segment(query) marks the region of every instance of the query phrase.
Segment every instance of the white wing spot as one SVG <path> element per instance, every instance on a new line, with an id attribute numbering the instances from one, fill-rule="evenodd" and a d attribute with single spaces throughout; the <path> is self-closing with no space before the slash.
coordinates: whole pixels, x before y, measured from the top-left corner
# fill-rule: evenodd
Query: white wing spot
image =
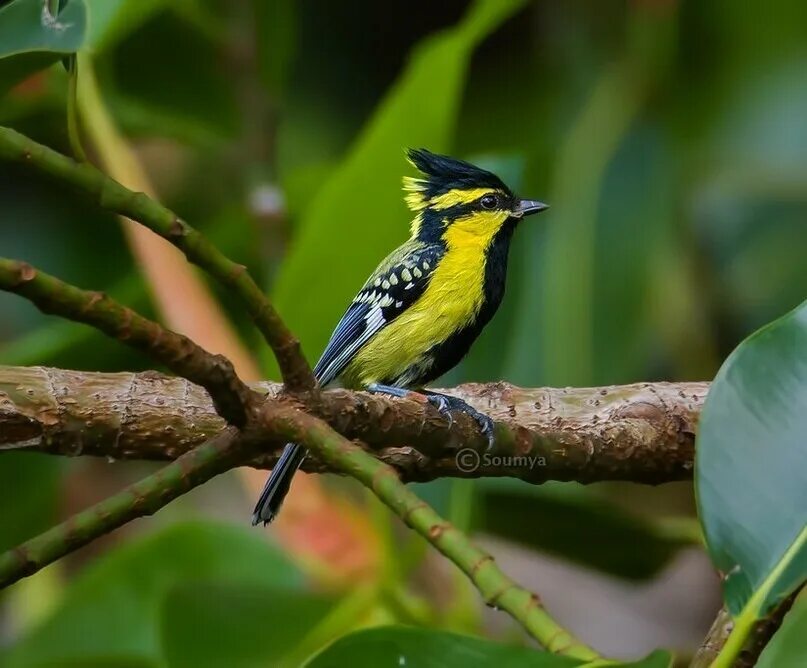
<path id="1" fill-rule="evenodd" d="M 414 283 L 411 282 L 407 284 L 404 289 L 407 290 L 408 290 L 414 287 Z"/>
<path id="2" fill-rule="evenodd" d="M 374 284 L 377 288 L 378 287 L 381 285 L 381 278 L 376 278 L 374 282 Z"/>
<path id="3" fill-rule="evenodd" d="M 403 302 L 401 301 L 396 301 L 395 304 L 396 308 L 400 308 L 403 304 Z"/>
<path id="4" fill-rule="evenodd" d="M 381 282 L 383 283 L 382 284 L 381 287 L 385 290 L 389 290 L 390 286 L 390 285 L 389 281 L 385 280 Z"/>
<path id="5" fill-rule="evenodd" d="M 419 278 L 422 276 L 422 272 L 421 271 L 418 267 L 414 267 L 412 271 L 415 277 Z"/>
<path id="6" fill-rule="evenodd" d="M 389 281 L 391 285 L 397 285 L 399 281 L 397 276 L 393 271 L 389 276 Z"/>
<path id="7" fill-rule="evenodd" d="M 401 275 L 404 281 L 412 281 L 412 276 L 408 268 L 406 267 L 402 270 Z"/>

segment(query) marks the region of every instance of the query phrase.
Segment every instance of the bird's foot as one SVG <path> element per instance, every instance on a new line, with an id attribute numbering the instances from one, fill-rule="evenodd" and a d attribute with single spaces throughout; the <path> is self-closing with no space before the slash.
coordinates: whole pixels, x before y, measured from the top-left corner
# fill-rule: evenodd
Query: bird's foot
<path id="1" fill-rule="evenodd" d="M 435 392 L 428 390 L 423 390 L 422 394 L 426 395 L 428 402 L 435 406 L 440 413 L 445 416 L 448 421 L 450 427 L 453 422 L 452 412 L 459 412 L 467 414 L 471 417 L 479 424 L 482 434 L 487 438 L 488 444 L 488 450 L 493 447 L 495 435 L 495 422 L 487 415 L 479 411 L 469 404 L 460 398 Z"/>
<path id="2" fill-rule="evenodd" d="M 450 428 L 453 424 L 453 412 L 461 412 L 471 416 L 479 425 L 482 433 L 488 440 L 488 449 L 493 447 L 495 435 L 495 423 L 490 417 L 479 411 L 460 398 L 427 390 L 415 391 L 383 384 L 373 383 L 366 388 L 369 392 L 377 394 L 385 394 L 401 398 L 409 398 L 424 401 L 434 406 L 448 422 Z"/>

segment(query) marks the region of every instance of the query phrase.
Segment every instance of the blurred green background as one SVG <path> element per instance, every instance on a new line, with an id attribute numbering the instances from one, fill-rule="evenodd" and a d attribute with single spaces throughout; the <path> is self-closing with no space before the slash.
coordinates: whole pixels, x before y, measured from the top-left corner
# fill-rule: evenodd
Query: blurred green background
<path id="1" fill-rule="evenodd" d="M 525 386 L 614 384 L 645 380 L 709 380 L 738 341 L 807 297 L 807 4 L 799 0 L 755 3 L 642 0 L 331 3 L 308 0 L 85 0 L 89 18 L 86 42 L 108 111 L 146 168 L 161 198 L 260 279 L 313 360 L 345 306 L 379 258 L 406 237 L 409 217 L 399 192 L 406 146 L 423 146 L 477 162 L 499 173 L 520 194 L 550 202 L 550 211 L 520 227 L 512 247 L 507 296 L 498 315 L 466 360 L 440 384 L 504 379 Z M 480 609 L 473 593 L 395 524 L 371 510 L 372 525 L 386 545 L 379 581 L 356 587 L 323 587 L 278 542 L 246 527 L 251 498 L 230 473 L 170 506 L 156 518 L 118 532 L 19 585 L 0 598 L 0 640 L 9 666 L 218 666 L 295 665 L 333 639 L 362 626 L 398 621 L 524 642 L 519 630 L 496 615 Z M 500 562 L 591 644 L 614 656 L 638 656 L 658 645 L 692 653 L 719 604 L 718 583 L 698 543 L 690 486 L 548 485 L 541 488 L 501 481 L 441 481 L 418 487 L 428 500 L 495 550 Z M 84 287 L 102 289 L 153 317 L 158 311 L 116 221 L 53 181 L 0 163 L 0 250 Z M 5 549 L 152 469 L 146 464 L 56 460 L 37 455 L 3 454 L 0 458 L 0 548 Z M 0 362 L 110 371 L 150 368 L 150 361 L 86 329 L 43 316 L 21 299 L 0 293 Z M 68 75 L 59 64 L 18 81 L 0 99 L 0 121 L 69 154 L 65 118 Z M 247 346 L 261 357 L 267 378 L 276 374 L 242 311 L 221 300 Z"/>

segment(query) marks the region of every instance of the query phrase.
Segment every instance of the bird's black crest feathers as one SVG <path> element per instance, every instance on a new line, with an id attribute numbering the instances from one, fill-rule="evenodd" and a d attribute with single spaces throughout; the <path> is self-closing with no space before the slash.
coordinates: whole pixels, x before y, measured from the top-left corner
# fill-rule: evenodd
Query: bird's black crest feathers
<path id="1" fill-rule="evenodd" d="M 506 193 L 510 192 L 506 185 L 494 174 L 462 160 L 443 155 L 433 153 L 423 148 L 407 150 L 407 157 L 414 166 L 428 178 L 420 180 L 424 194 L 428 197 L 439 195 L 453 189 L 491 188 L 500 190 Z"/>

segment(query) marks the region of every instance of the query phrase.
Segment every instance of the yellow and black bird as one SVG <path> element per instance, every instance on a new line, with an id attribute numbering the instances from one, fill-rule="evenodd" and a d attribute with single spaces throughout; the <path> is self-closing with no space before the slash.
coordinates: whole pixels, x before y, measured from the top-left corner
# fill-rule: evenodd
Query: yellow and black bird
<path id="1" fill-rule="evenodd" d="M 539 201 L 518 199 L 496 175 L 460 160 L 419 149 L 408 151 L 409 160 L 422 174 L 422 178 L 405 177 L 406 202 L 415 213 L 410 239 L 384 259 L 360 290 L 337 325 L 313 372 L 322 387 L 338 379 L 346 387 L 404 397 L 453 368 L 464 356 L 497 309 L 504 295 L 509 246 L 516 225 L 524 216 L 543 211 L 547 206 Z M 304 447 L 288 443 L 267 482 L 253 513 L 253 524 L 271 522 L 277 514 L 294 475 L 306 455 Z M 450 411 L 465 411 L 477 420 L 488 437 L 492 439 L 493 422 L 460 399 L 421 389 L 417 390 L 450 419 Z"/>

